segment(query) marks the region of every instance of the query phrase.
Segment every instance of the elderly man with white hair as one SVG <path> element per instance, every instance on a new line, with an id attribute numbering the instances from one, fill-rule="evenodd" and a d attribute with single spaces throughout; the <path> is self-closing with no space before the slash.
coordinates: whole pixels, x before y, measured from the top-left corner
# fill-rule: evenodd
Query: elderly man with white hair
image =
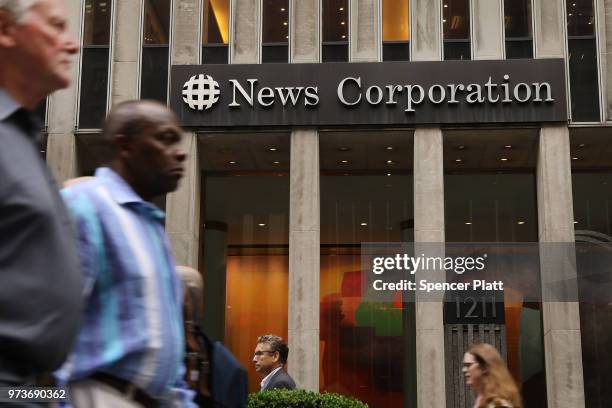
<path id="1" fill-rule="evenodd" d="M 50 173 L 40 156 L 39 127 L 30 113 L 48 94 L 69 85 L 72 59 L 79 49 L 76 40 L 67 30 L 65 0 L 0 0 L 0 158 L 0 387 L 36 386 L 38 378 L 55 370 L 63 363 L 75 339 L 82 308 L 81 283 L 75 236 L 69 216 Z M 11 406 L 29 406 L 13 401 Z"/>

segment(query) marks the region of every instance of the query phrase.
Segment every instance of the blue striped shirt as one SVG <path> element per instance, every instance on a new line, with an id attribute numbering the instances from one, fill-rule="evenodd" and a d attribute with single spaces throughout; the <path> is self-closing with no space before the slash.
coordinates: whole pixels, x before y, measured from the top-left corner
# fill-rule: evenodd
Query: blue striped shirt
<path id="1" fill-rule="evenodd" d="M 164 228 L 165 214 L 157 207 L 139 197 L 121 176 L 109 168 L 99 168 L 94 177 L 61 191 L 78 227 L 79 250 L 82 266 L 86 304 L 82 325 L 74 348 L 58 377 L 64 382 L 86 378 L 95 372 L 104 372 L 136 384 L 151 395 L 181 401 L 180 406 L 195 406 L 188 402 L 194 394 L 184 387 L 184 330 L 182 316 L 182 289 Z"/>

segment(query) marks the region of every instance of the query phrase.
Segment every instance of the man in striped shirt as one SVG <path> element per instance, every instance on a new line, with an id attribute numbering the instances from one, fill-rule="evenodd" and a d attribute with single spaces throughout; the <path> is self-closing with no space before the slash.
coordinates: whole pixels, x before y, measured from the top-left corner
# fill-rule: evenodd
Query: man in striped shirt
<path id="1" fill-rule="evenodd" d="M 175 115 L 164 105 L 151 101 L 129 101 L 118 105 L 108 114 L 102 134 L 115 151 L 109 166 L 96 169 L 95 177 L 64 189 L 62 193 L 78 227 L 79 248 L 84 282 L 83 290 L 86 304 L 82 325 L 74 348 L 58 377 L 69 385 L 73 406 L 90 408 L 105 407 L 191 407 L 193 394 L 184 384 L 184 340 L 181 285 L 164 228 L 164 213 L 150 202 L 154 197 L 176 190 L 184 171 L 185 152 L 180 148 L 182 132 Z"/>

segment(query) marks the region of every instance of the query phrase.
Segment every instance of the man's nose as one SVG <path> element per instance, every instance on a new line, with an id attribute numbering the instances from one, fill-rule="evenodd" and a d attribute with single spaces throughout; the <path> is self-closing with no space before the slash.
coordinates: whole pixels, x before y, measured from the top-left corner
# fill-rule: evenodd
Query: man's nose
<path id="1" fill-rule="evenodd" d="M 182 162 L 184 162 L 185 161 L 187 157 L 187 153 L 183 150 L 182 149 L 178 149 L 175 156 L 177 161 Z"/>
<path id="2" fill-rule="evenodd" d="M 79 49 L 79 45 L 77 41 L 75 36 L 71 33 L 70 32 L 66 33 L 67 37 L 64 49 L 70 54 L 74 54 L 78 53 Z"/>

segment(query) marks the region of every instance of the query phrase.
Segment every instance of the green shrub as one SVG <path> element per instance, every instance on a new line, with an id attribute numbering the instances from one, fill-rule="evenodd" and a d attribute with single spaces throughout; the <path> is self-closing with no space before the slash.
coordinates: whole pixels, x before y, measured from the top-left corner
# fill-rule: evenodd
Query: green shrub
<path id="1" fill-rule="evenodd" d="M 300 390 L 271 390 L 258 393 L 250 394 L 248 398 L 248 408 L 368 408 L 368 405 L 352 398 L 333 393 L 315 393 L 310 391 Z"/>

